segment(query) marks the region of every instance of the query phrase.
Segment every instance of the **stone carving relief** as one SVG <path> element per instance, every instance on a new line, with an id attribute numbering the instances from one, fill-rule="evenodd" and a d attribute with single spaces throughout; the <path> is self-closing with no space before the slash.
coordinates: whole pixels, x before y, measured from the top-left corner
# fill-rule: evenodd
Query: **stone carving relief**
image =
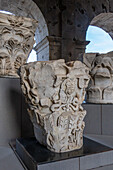
<path id="1" fill-rule="evenodd" d="M 9 76 L 18 77 L 18 76 L 17 72 L 21 65 L 23 65 L 27 60 L 29 54 L 32 48 L 35 41 L 34 40 L 35 28 L 36 30 L 37 25 L 37 21 L 35 21 L 35 20 L 23 17 L 17 17 L 17 16 L 0 13 L 0 76 Z"/>
<path id="2" fill-rule="evenodd" d="M 81 105 L 84 100 L 85 96 L 85 89 L 88 85 L 89 79 L 89 69 L 84 64 L 79 61 L 71 62 L 67 63 L 63 60 L 46 61 L 36 62 L 27 64 L 21 67 L 21 82 L 22 90 L 26 98 L 26 100 L 29 105 L 28 111 L 33 124 L 34 128 L 35 135 L 38 141 L 52 151 L 57 152 L 64 152 L 73 150 L 81 148 L 83 144 L 83 130 L 85 125 L 83 120 L 86 114 L 86 112 Z"/>
<path id="3" fill-rule="evenodd" d="M 90 80 L 89 86 L 87 92 L 87 101 L 93 103 L 113 103 L 113 52 L 111 52 L 104 54 L 92 53 L 88 53 L 84 54 L 84 63 L 90 68 L 91 82 Z"/>

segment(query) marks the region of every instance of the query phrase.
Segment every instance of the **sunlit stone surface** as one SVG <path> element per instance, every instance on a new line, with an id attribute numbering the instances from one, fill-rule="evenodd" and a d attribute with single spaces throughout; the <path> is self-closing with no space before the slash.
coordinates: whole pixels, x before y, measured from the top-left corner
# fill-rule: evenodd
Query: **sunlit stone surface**
<path id="1" fill-rule="evenodd" d="M 56 152 L 64 152 L 73 150 L 81 148 L 83 144 L 83 130 L 85 125 L 83 120 L 86 114 L 86 112 L 81 105 L 84 100 L 85 94 L 85 88 L 87 87 L 89 80 L 89 70 L 84 64 L 79 61 L 71 62 L 67 63 L 63 60 L 53 60 L 55 61 L 36 62 L 27 64 L 21 67 L 21 83 L 23 92 L 26 98 L 26 100 L 29 105 L 29 109 L 28 109 L 30 117 L 34 126 L 34 130 L 36 138 L 41 144 L 46 145 L 49 150 Z"/>
<path id="2" fill-rule="evenodd" d="M 24 64 L 25 63 L 32 48 L 34 43 L 34 36 L 35 30 L 37 26 L 37 21 L 35 21 L 35 20 L 23 17 L 17 17 L 17 16 L 0 13 L 0 76 L 9 76 L 18 77 L 17 73 L 20 66 Z"/>
<path id="3" fill-rule="evenodd" d="M 90 68 L 91 82 L 90 81 L 87 93 L 87 101 L 93 103 L 113 103 L 113 52 L 111 52 L 104 54 L 90 53 L 86 53 L 84 56 L 84 63 Z"/>

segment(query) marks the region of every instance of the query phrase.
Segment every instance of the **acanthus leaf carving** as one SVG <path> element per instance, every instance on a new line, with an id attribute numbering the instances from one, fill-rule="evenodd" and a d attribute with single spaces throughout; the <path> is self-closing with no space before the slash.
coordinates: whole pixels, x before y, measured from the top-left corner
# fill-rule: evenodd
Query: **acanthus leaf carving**
<path id="1" fill-rule="evenodd" d="M 71 62 L 66 64 L 64 60 L 55 60 L 57 61 L 40 62 L 36 62 L 27 64 L 21 67 L 21 84 L 23 92 L 26 98 L 26 100 L 29 105 L 29 111 L 30 117 L 33 123 L 35 135 L 37 139 L 40 143 L 45 145 L 51 150 L 55 152 L 64 152 L 73 150 L 81 148 L 83 144 L 83 132 L 85 124 L 83 120 L 86 114 L 86 112 L 81 105 L 85 97 L 85 89 L 87 86 L 90 78 L 89 74 L 89 70 L 84 64 L 79 61 Z"/>
<path id="2" fill-rule="evenodd" d="M 0 76 L 7 76 L 14 77 L 18 77 L 18 76 L 17 72 L 21 65 L 25 64 L 25 63 L 32 48 L 34 43 L 35 43 L 34 38 L 35 31 L 37 26 L 37 21 L 34 20 L 29 18 L 21 17 L 17 17 L 17 16 L 0 13 Z"/>

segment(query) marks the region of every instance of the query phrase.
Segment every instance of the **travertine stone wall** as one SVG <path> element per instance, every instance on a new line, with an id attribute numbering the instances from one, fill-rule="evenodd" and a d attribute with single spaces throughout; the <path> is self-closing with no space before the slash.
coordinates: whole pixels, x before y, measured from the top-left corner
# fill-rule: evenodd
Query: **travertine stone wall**
<path id="1" fill-rule="evenodd" d="M 33 18 L 39 21 L 38 27 L 36 33 L 36 44 L 44 40 L 46 36 L 59 37 L 61 38 L 61 58 L 63 58 L 67 61 L 75 60 L 79 60 L 82 61 L 85 50 L 87 43 L 85 40 L 86 34 L 87 29 L 90 24 L 98 26 L 106 30 L 111 36 L 112 28 L 107 28 L 109 27 L 113 27 L 109 25 L 112 25 L 110 14 L 108 18 L 108 13 L 112 13 L 113 11 L 113 4 L 112 0 L 99 0 L 101 1 L 96 0 L 94 1 L 90 0 L 86 0 L 84 4 L 84 0 L 64 0 L 60 1 L 56 0 L 45 0 L 47 1 L 39 0 L 5 0 L 1 0 L 0 3 L 0 9 L 8 11 L 14 13 L 14 14 L 23 16 Z M 97 24 L 97 22 L 93 22 L 92 19 L 96 20 L 95 16 L 97 16 L 103 12 L 104 16 L 104 18 L 102 22 L 102 17 L 97 21 L 101 20 L 101 24 Z M 40 58 L 47 60 L 44 55 L 48 51 L 46 50 L 44 54 L 40 52 Z M 59 53 L 55 58 L 53 55 L 53 59 L 60 59 L 59 58 Z M 52 49 L 53 53 L 57 52 Z M 106 24 L 109 23 L 111 24 Z"/>
<path id="2" fill-rule="evenodd" d="M 61 37 L 49 36 L 48 36 L 41 41 L 41 42 L 36 45 L 34 49 L 35 49 L 37 56 L 37 60 L 40 61 L 45 61 L 59 59 L 61 58 L 61 52 L 62 54 L 61 49 L 62 45 L 62 41 Z"/>
<path id="3" fill-rule="evenodd" d="M 83 55 L 84 54 L 87 43 L 85 43 L 86 31 L 91 22 L 94 17 L 101 13 L 104 13 L 109 12 L 110 2 L 107 0 L 99 0 L 101 1 L 94 0 L 96 1 L 88 0 L 62 0 L 62 6 L 61 10 L 62 14 L 62 36 L 63 40 L 62 47 L 62 58 L 64 58 L 68 61 L 74 60 L 78 60 L 82 61 Z M 84 47 L 83 45 L 84 43 Z"/>

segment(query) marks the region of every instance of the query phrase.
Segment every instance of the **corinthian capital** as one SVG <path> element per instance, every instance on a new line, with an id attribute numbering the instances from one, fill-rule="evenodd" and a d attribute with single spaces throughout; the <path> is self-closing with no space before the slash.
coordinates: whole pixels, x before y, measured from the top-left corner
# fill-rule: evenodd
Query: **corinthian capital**
<path id="1" fill-rule="evenodd" d="M 28 109 L 31 120 L 34 126 L 35 135 L 38 141 L 52 151 L 57 152 L 64 152 L 73 150 L 81 148 L 83 144 L 83 130 L 85 125 L 83 120 L 86 114 L 86 112 L 81 105 L 84 99 L 85 95 L 85 88 L 87 87 L 89 80 L 89 70 L 84 64 L 79 61 L 71 62 L 67 63 L 63 60 L 54 60 L 56 61 L 40 62 L 36 62 L 27 64 L 21 67 L 21 83 L 23 92 L 29 105 L 29 109 Z"/>
<path id="2" fill-rule="evenodd" d="M 18 73 L 17 75 L 18 70 L 22 64 L 23 65 L 26 62 L 29 54 L 32 48 L 34 43 L 35 43 L 34 38 L 35 30 L 37 26 L 37 21 L 34 20 L 29 18 L 21 17 L 17 17 L 17 16 L 0 13 L 0 76 L 9 76 L 18 77 Z"/>

